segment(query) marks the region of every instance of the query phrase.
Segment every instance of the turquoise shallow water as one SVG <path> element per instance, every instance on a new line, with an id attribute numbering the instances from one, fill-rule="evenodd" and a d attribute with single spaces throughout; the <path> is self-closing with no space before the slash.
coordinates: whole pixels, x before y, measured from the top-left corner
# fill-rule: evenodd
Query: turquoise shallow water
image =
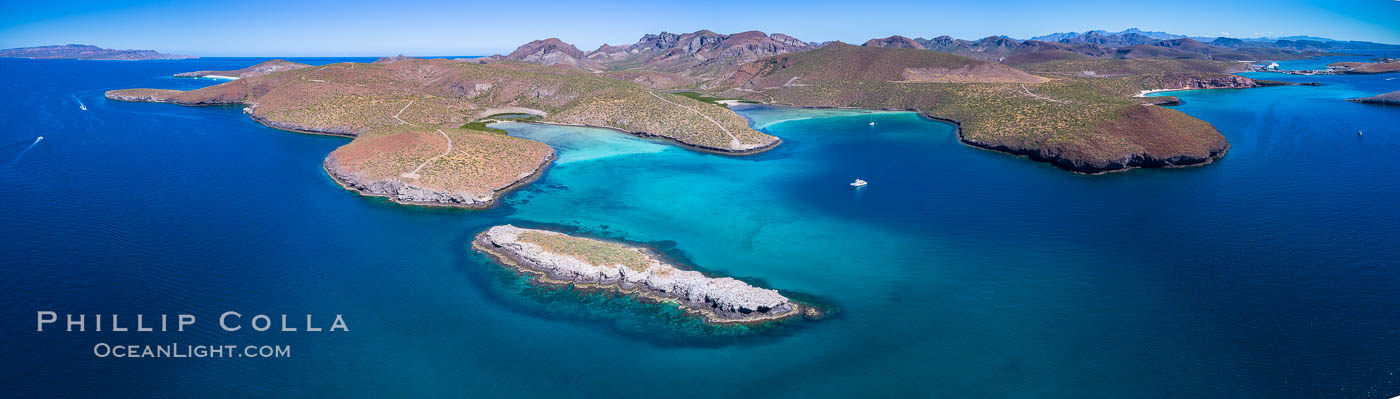
<path id="1" fill-rule="evenodd" d="M 1400 89 L 1388 76 L 1267 77 L 1325 82 L 1324 86 L 1171 93 L 1186 101 L 1179 109 L 1215 124 L 1233 143 L 1227 158 L 1206 167 L 1087 176 L 959 144 L 951 126 L 908 114 L 750 107 L 739 112 L 786 143 L 770 152 L 739 158 L 700 153 L 604 130 L 507 123 L 497 127 L 554 145 L 560 158 L 544 177 L 487 211 L 405 208 L 343 191 L 320 171 L 321 159 L 346 139 L 295 134 L 261 127 L 232 107 L 197 108 L 103 101 L 102 90 L 126 87 L 194 88 L 213 82 L 164 78 L 175 71 L 245 67 L 255 58 L 134 63 L 0 60 L 4 91 L 0 115 L 0 178 L 3 266 L 0 271 L 1 334 L 10 354 L 1 380 L 18 396 L 189 397 L 193 396 L 714 397 L 1389 397 L 1400 393 L 1400 300 L 1389 294 L 1400 281 L 1400 208 L 1393 200 L 1400 191 L 1400 109 L 1351 104 L 1340 99 Z M 548 226 L 651 245 L 698 268 L 813 297 L 840 310 L 828 320 L 722 335 L 657 306 L 595 295 L 533 289 L 467 248 L 471 235 L 497 223 Z M 91 313 L 198 313 L 202 327 L 186 333 L 35 333 L 32 326 L 36 309 Z M 97 359 L 90 352 L 96 343 L 214 342 L 293 345 L 290 359 Z M 351 331 L 343 333 L 226 333 L 213 320 L 224 312 L 345 315 Z M 871 182 L 864 190 L 846 186 L 855 177 Z"/>

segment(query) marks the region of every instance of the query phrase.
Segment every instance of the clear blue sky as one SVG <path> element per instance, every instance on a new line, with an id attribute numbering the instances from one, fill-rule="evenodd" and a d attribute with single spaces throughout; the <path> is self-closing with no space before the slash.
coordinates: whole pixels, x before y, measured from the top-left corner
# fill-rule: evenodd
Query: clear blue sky
<path id="1" fill-rule="evenodd" d="M 584 6 L 585 1 L 450 1 L 398 2 L 390 0 L 292 1 L 239 0 L 229 1 L 111 1 L 65 0 L 35 1 L 0 0 L 0 48 L 77 43 L 124 49 L 133 48 L 205 56 L 373 56 L 399 54 L 418 55 L 480 55 L 504 52 L 535 38 L 558 37 L 588 51 L 604 43 L 623 44 L 634 42 L 643 34 L 662 31 L 683 32 L 707 29 L 722 33 L 756 30 L 786 33 L 808 41 L 839 40 L 853 42 L 896 34 L 931 37 L 945 34 L 968 40 L 998 34 L 1021 38 L 1056 32 L 1095 29 L 1120 30 L 1131 27 L 1191 35 L 1240 37 L 1310 35 L 1339 39 L 1400 43 L 1400 0 L 1298 1 L 1294 0 L 1064 1 L 1022 0 L 941 2 L 927 1 L 682 1 L 626 1 Z"/>

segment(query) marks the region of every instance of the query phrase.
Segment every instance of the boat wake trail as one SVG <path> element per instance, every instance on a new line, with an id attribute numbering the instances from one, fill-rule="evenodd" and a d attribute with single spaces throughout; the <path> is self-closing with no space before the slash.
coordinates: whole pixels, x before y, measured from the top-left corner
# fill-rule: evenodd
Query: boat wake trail
<path id="1" fill-rule="evenodd" d="M 84 103 L 75 96 L 77 95 L 69 95 L 78 103 L 80 110 L 84 111 L 88 110 Z"/>
<path id="2" fill-rule="evenodd" d="M 32 143 L 18 154 L 7 166 L 14 166 L 23 156 L 28 151 L 32 149 L 44 139 L 43 136 L 38 136 Z"/>

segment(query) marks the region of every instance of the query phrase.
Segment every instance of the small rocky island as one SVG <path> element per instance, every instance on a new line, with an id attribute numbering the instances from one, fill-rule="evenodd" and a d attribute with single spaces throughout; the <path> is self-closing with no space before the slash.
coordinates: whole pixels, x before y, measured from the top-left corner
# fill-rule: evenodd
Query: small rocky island
<path id="1" fill-rule="evenodd" d="M 493 226 L 475 238 L 473 247 L 512 269 L 541 276 L 548 283 L 605 289 L 658 301 L 672 302 L 714 324 L 758 323 L 805 315 L 818 317 L 819 311 L 809 306 L 792 300 L 775 290 L 757 287 L 729 277 L 715 278 L 696 271 L 683 269 L 662 260 L 645 249 L 594 239 L 575 237 L 553 231 L 521 228 L 511 225 Z"/>

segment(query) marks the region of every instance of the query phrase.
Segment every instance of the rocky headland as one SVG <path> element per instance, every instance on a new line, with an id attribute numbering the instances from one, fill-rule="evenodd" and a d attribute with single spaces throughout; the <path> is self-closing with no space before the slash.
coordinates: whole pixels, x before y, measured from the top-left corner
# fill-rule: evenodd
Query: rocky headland
<path id="1" fill-rule="evenodd" d="M 806 315 L 817 316 L 819 311 L 788 298 L 776 290 L 757 287 L 729 277 L 711 277 L 697 271 L 683 269 L 664 261 L 646 249 L 594 239 L 575 237 L 552 231 L 520 228 L 512 225 L 493 226 L 477 236 L 473 243 L 474 248 L 490 256 L 502 264 L 518 271 L 542 276 L 545 282 L 611 290 L 652 300 L 676 303 L 686 311 L 702 316 L 706 322 L 718 324 L 745 323 L 758 323 Z"/>
<path id="2" fill-rule="evenodd" d="M 1387 59 L 1374 62 L 1341 62 L 1329 64 L 1328 67 L 1342 74 L 1371 74 L 1397 72 L 1400 71 L 1400 60 Z"/>
<path id="3" fill-rule="evenodd" d="M 287 61 L 278 59 L 274 59 L 257 64 L 252 66 L 234 70 L 216 71 L 208 71 L 210 70 L 177 73 L 172 76 L 177 77 L 194 78 L 203 77 L 242 78 L 264 75 L 281 71 L 302 68 L 310 66 L 310 65 Z"/>
<path id="4" fill-rule="evenodd" d="M 1400 60 L 1388 59 L 1371 62 L 1337 62 L 1329 64 L 1325 69 L 1305 70 L 1291 70 L 1271 71 L 1285 74 L 1311 76 L 1312 75 L 1359 75 L 1400 72 Z"/>
<path id="5" fill-rule="evenodd" d="M 1370 97 L 1351 99 L 1347 100 L 1350 101 L 1365 104 L 1383 105 L 1400 106 L 1400 91 L 1396 91 Z"/>

